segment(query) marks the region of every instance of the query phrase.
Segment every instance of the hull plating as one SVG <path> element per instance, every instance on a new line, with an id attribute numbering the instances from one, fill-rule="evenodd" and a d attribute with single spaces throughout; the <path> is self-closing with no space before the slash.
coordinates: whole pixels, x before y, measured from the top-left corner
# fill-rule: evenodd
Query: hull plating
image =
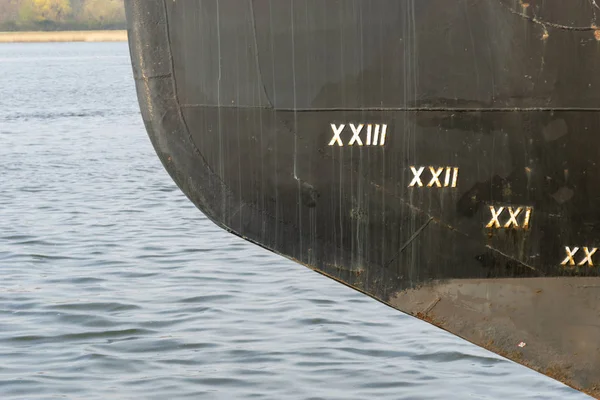
<path id="1" fill-rule="evenodd" d="M 600 121 L 600 32 L 595 27 L 595 3 L 581 0 L 567 6 L 560 0 L 524 3 L 502 0 L 418 1 L 201 0 L 185 2 L 129 0 L 127 4 L 131 53 L 142 114 L 150 137 L 161 160 L 179 187 L 207 216 L 224 229 L 318 271 L 375 298 L 596 396 L 600 382 L 599 325 L 600 168 L 598 164 Z"/>

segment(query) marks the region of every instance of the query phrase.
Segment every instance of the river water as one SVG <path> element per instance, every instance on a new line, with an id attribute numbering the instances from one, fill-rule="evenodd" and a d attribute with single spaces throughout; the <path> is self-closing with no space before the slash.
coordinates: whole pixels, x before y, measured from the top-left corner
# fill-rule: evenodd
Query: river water
<path id="1" fill-rule="evenodd" d="M 346 399 L 580 399 L 589 398 L 545 377 L 381 304 L 294 263 L 245 242 L 218 229 L 190 204 L 164 171 L 147 138 L 138 108 L 126 43 L 71 43 L 63 44 L 0 44 L 0 399 Z"/>

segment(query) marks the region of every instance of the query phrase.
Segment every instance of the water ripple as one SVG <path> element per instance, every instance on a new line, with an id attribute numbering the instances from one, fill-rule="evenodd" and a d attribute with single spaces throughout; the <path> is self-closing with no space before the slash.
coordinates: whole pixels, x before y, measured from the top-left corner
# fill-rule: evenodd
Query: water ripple
<path id="1" fill-rule="evenodd" d="M 199 213 L 171 181 L 151 147 L 137 107 L 126 43 L 78 43 L 34 45 L 0 45 L 0 60 L 8 60 L 0 77 L 0 345 L 0 399 L 237 399 L 506 399 L 580 399 L 587 398 L 558 383 L 378 303 L 305 268 L 224 233 Z"/>

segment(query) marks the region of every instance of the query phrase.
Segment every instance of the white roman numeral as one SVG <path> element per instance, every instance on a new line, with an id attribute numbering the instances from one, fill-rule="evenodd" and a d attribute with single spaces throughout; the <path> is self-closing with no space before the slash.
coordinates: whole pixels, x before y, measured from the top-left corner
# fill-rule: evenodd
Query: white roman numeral
<path id="1" fill-rule="evenodd" d="M 365 124 L 366 126 L 366 141 L 364 145 L 369 146 L 384 146 L 387 138 L 387 130 L 388 126 L 385 124 L 381 125 L 377 124 L 367 124 L 362 123 L 360 124 L 351 124 L 349 125 L 352 135 L 351 139 L 348 143 L 349 147 L 354 145 L 363 146 L 363 140 L 362 140 L 360 135 L 364 130 Z M 329 146 L 337 146 L 342 147 L 344 144 L 341 135 L 346 127 L 345 123 L 338 126 L 335 124 L 331 124 L 331 128 L 333 132 L 333 137 L 329 143 Z"/>
<path id="2" fill-rule="evenodd" d="M 521 228 L 526 230 L 529 229 L 530 222 L 533 209 L 532 207 L 521 207 L 516 208 L 510 207 L 501 207 L 497 209 L 495 206 L 488 206 L 491 214 L 491 218 L 485 228 L 492 228 L 499 229 L 503 227 L 507 229 L 513 227 L 516 229 Z M 509 216 L 507 222 L 503 224 L 500 221 L 500 217 L 505 211 L 508 211 Z M 524 208 L 525 208 L 525 214 L 520 224 L 518 218 L 521 214 Z"/>
<path id="3" fill-rule="evenodd" d="M 490 206 L 490 211 L 492 215 L 490 222 L 486 225 L 486 228 L 500 228 L 501 226 L 499 219 L 500 214 L 504 211 L 504 207 L 500 207 L 497 211 L 494 206 Z"/>
<path id="4" fill-rule="evenodd" d="M 446 167 L 446 170 L 444 184 L 445 187 L 448 187 L 450 183 L 451 172 L 452 168 L 450 167 Z"/>
<path id="5" fill-rule="evenodd" d="M 414 177 L 409 186 L 410 187 L 415 187 L 413 186 L 417 185 L 420 187 L 424 186 L 421 180 L 420 177 L 423 172 L 425 168 L 426 167 L 422 167 L 418 170 L 413 166 L 410 167 L 410 168 L 414 176 Z"/>
<path id="6" fill-rule="evenodd" d="M 438 187 L 442 187 L 440 180 L 439 182 L 439 177 L 444 170 L 444 168 L 438 168 L 436 171 L 433 167 L 429 167 L 429 171 L 431 172 L 432 176 L 432 180 L 428 183 L 427 187 L 432 187 L 434 184 Z"/>
<path id="7" fill-rule="evenodd" d="M 526 210 L 525 217 L 523 221 L 523 225 L 524 229 L 528 229 L 531 217 L 532 211 L 533 210 L 531 207 L 527 207 Z"/>
<path id="8" fill-rule="evenodd" d="M 574 262 L 573 256 L 579 251 L 579 247 L 574 247 L 571 251 L 571 247 L 565 247 L 565 248 L 567 255 L 566 259 L 560 264 L 564 266 L 568 264 L 568 265 L 573 266 L 575 265 L 575 260 Z"/>
<path id="9" fill-rule="evenodd" d="M 590 252 L 587 247 L 583 248 L 585 254 L 585 258 L 580 261 L 579 266 L 585 265 L 587 263 L 588 266 L 593 266 L 592 256 L 596 253 L 597 249 L 598 248 L 593 248 Z"/>
<path id="10" fill-rule="evenodd" d="M 379 139 L 379 135 L 380 125 L 375 125 L 374 130 L 374 134 L 373 143 L 376 144 L 377 144 Z"/>
<path id="11" fill-rule="evenodd" d="M 579 263 L 576 263 L 574 257 L 580 249 L 579 247 L 575 247 L 571 249 L 570 247 L 565 247 L 566 257 L 561 264 L 563 266 L 574 266 L 576 265 L 581 266 L 586 265 L 592 267 L 594 266 L 592 258 L 599 248 L 593 248 L 583 247 L 584 256 Z"/>
<path id="12" fill-rule="evenodd" d="M 509 215 L 509 220 L 504 226 L 505 228 L 509 228 L 513 226 L 517 228 L 519 227 L 519 223 L 517 221 L 517 216 L 521 213 L 522 209 L 522 207 L 518 207 L 517 209 L 513 211 L 513 209 L 509 207 L 508 212 L 509 210 L 510 217 Z"/>
<path id="13" fill-rule="evenodd" d="M 457 188 L 459 169 L 458 167 L 432 167 L 434 166 L 424 167 L 409 166 L 413 174 L 413 178 L 408 187 L 416 187 L 414 186 L 422 187 L 424 186 L 421 180 L 421 176 L 425 169 L 427 168 L 431 176 L 430 180 L 426 186 L 426 187 L 430 188 L 434 187 L 438 188 L 447 187 Z M 443 183 L 440 179 L 445 170 L 445 173 Z"/>
<path id="14" fill-rule="evenodd" d="M 339 146 L 343 146 L 343 143 L 340 136 L 345 127 L 345 125 L 343 124 L 339 126 L 339 127 L 334 124 L 330 124 L 333 131 L 334 135 L 332 139 L 329 144 L 329 146 L 333 146 L 337 143 Z"/>
<path id="15" fill-rule="evenodd" d="M 364 126 L 364 124 L 360 124 L 357 128 L 354 124 L 350 124 L 350 127 L 353 133 L 353 136 L 349 143 L 350 146 L 354 145 L 355 142 L 360 146 L 364 145 L 360 137 L 360 134 Z"/>

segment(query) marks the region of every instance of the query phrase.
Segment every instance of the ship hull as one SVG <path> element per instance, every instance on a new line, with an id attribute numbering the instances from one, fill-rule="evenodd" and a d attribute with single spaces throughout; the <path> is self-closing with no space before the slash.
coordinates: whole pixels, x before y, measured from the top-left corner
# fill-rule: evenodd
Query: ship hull
<path id="1" fill-rule="evenodd" d="M 600 164 L 600 109 L 600 32 L 594 28 L 595 4 L 582 0 L 566 7 L 557 0 L 524 4 L 510 0 L 461 0 L 449 7 L 446 1 L 296 0 L 201 0 L 185 2 L 131 0 L 126 2 L 132 63 L 144 122 L 157 154 L 177 185 L 206 216 L 224 229 L 470 341 L 596 396 L 600 382 L 600 282 L 597 265 L 600 261 Z"/>

